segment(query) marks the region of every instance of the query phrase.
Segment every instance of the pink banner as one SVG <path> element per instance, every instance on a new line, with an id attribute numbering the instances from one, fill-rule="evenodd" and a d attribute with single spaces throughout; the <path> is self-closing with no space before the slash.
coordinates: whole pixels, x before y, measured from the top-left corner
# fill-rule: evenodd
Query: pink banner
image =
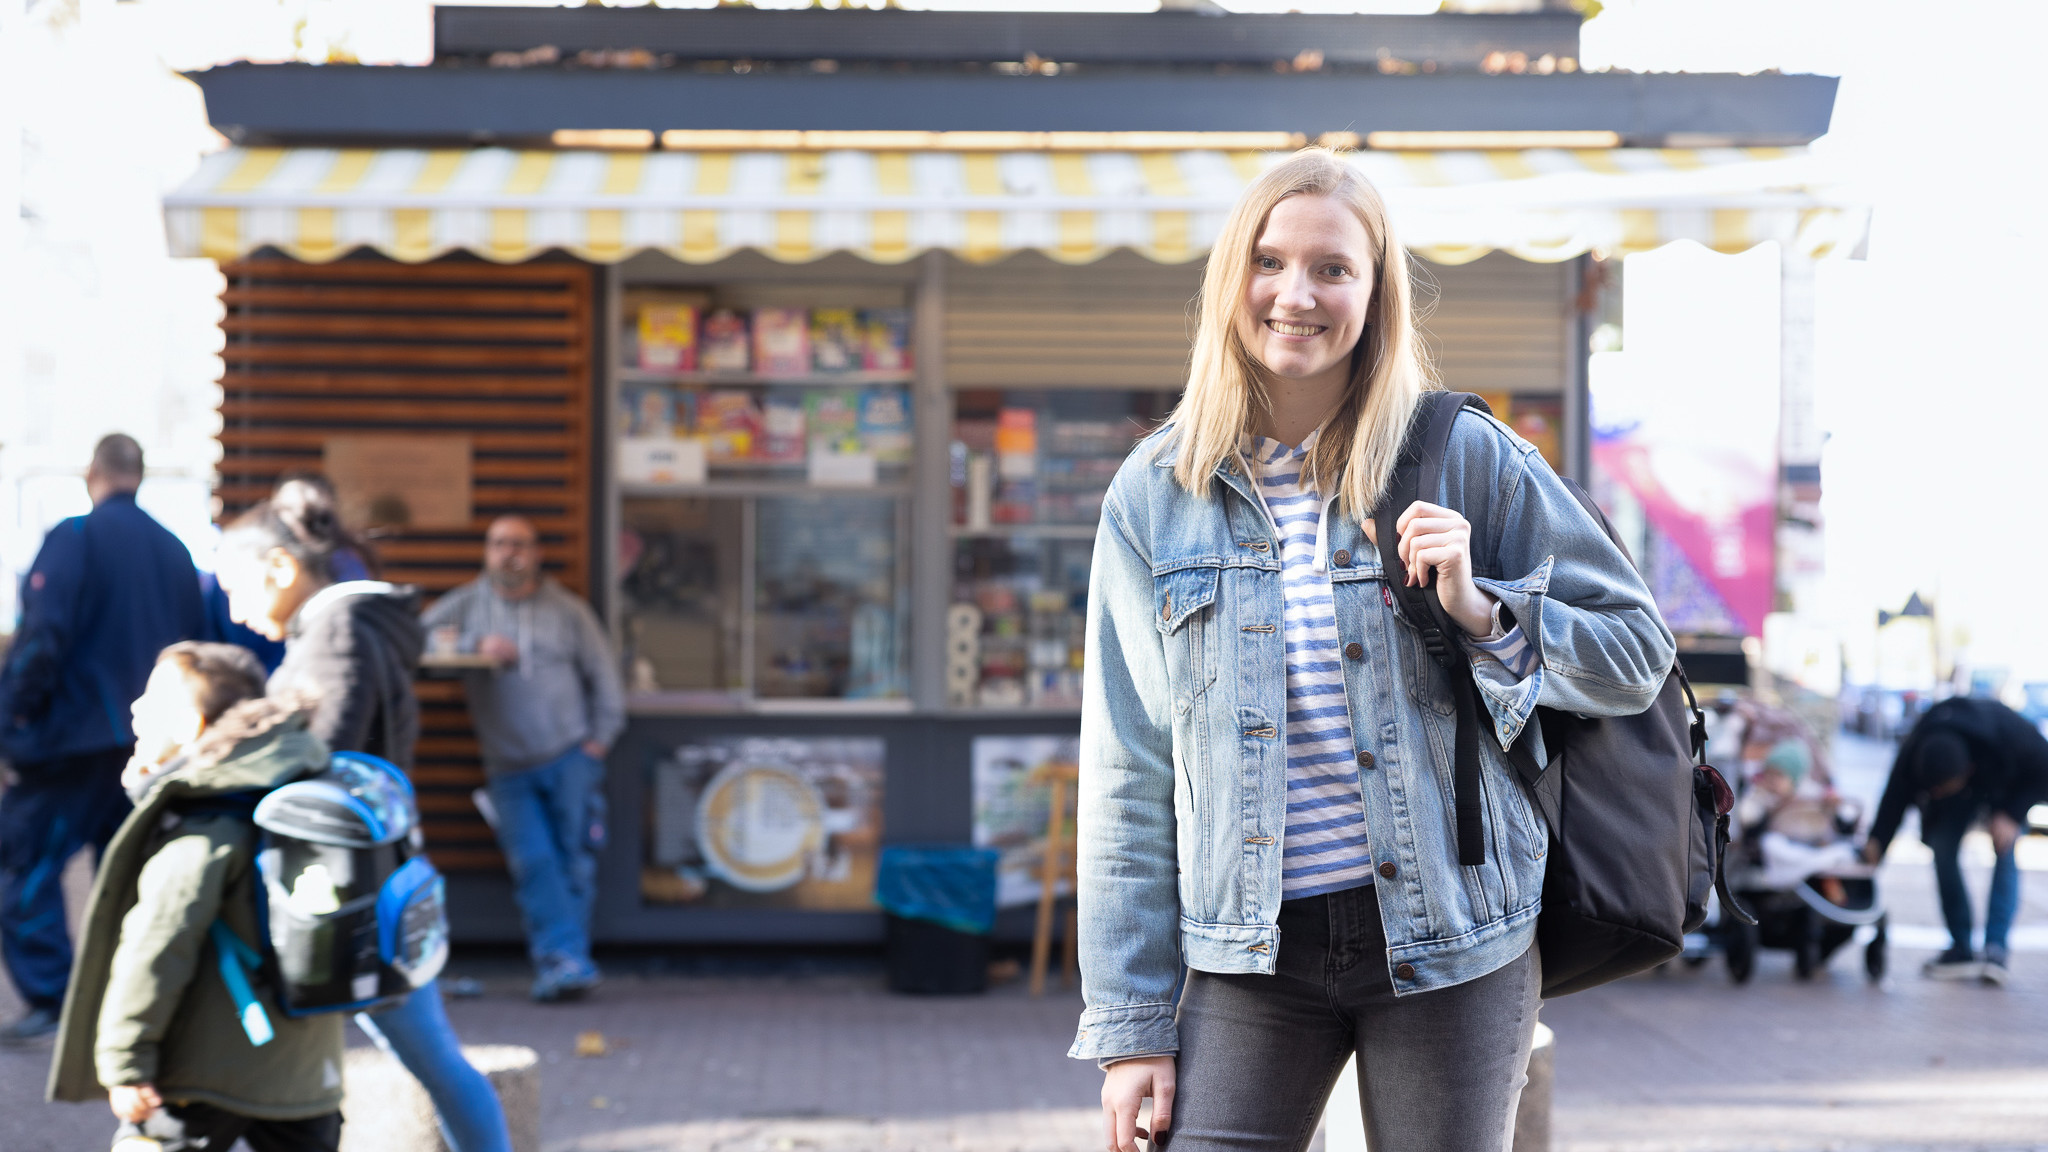
<path id="1" fill-rule="evenodd" d="M 1594 466 L 1624 488 L 1640 503 L 1650 526 L 1676 549 L 1696 577 L 1712 592 L 1745 636 L 1761 636 L 1764 618 L 1773 608 L 1775 585 L 1775 480 L 1768 462 L 1750 454 L 1709 444 L 1659 441 L 1639 427 L 1623 431 L 1596 430 L 1592 450 Z M 1682 620 L 1673 618 L 1674 629 L 1693 630 Z M 1675 615 L 1667 604 L 1666 617 Z"/>

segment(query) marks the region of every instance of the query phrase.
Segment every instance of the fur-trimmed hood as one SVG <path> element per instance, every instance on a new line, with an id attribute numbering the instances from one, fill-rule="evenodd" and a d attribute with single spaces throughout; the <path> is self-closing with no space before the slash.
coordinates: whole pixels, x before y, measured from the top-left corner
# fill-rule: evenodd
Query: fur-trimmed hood
<path id="1" fill-rule="evenodd" d="M 274 787 L 327 761 L 327 749 L 308 730 L 313 703 L 299 696 L 252 698 L 232 707 L 202 733 L 185 752 L 152 776 L 148 792 L 176 785 L 179 794 L 196 796 Z"/>

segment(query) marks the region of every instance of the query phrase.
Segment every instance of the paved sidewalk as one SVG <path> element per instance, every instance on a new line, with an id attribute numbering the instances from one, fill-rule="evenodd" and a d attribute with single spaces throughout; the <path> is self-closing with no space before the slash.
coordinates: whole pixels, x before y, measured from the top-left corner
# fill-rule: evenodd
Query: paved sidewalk
<path id="1" fill-rule="evenodd" d="M 924 1000 L 888 995 L 874 972 L 840 962 L 819 973 L 753 977 L 621 972 L 588 1004 L 541 1007 L 521 999 L 526 978 L 514 961 L 466 959 L 460 967 L 484 974 L 487 996 L 450 1005 L 465 1040 L 530 1044 L 544 1055 L 545 1146 L 552 1152 L 969 1150 L 976 1152 L 1063 1152 L 1093 1148 L 1096 1072 L 1062 1056 L 1079 1002 L 1071 993 L 1033 1002 L 1014 984 L 981 998 Z M 1912 971 L 1926 952 L 1899 952 L 1897 979 L 1869 988 L 1851 955 L 1811 984 L 1793 980 L 1788 956 L 1769 953 L 1749 986 L 1731 986 L 1717 961 L 1696 970 L 1676 968 L 1546 1005 L 1544 1018 L 1558 1032 L 1558 1147 L 1584 1152 L 2048 1147 L 2048 952 L 2022 952 L 2013 985 L 2005 989 L 1926 983 Z M 41 1055 L 0 1052 L 0 1151 L 62 1152 L 99 1146 L 111 1128 L 99 1108 L 40 1105 Z M 576 1034 L 601 1030 L 613 1051 L 599 1060 L 574 1057 Z"/>
<path id="2" fill-rule="evenodd" d="M 451 1003 L 451 1016 L 468 1042 L 530 1044 L 544 1056 L 544 1146 L 550 1152 L 1066 1152 L 1095 1149 L 1097 1072 L 1063 1056 L 1080 1002 L 1071 992 L 1034 1002 L 1014 983 L 981 998 L 917 999 L 888 995 L 872 961 L 774 960 L 766 976 L 694 960 L 679 968 L 649 956 L 612 958 L 613 978 L 590 1003 L 543 1007 L 524 1001 L 524 967 L 514 959 L 463 955 L 454 969 L 483 977 L 485 997 Z M 1558 1032 L 1557 1148 L 1574 1152 L 1819 1152 L 1823 1150 L 2048 1149 L 2048 886 L 2048 841 L 2033 839 L 2014 984 L 2004 989 L 1924 982 L 1916 967 L 1940 941 L 1929 869 L 1904 844 L 1886 872 L 1899 935 L 1928 945 L 1895 949 L 1892 980 L 1868 987 L 1857 956 L 1844 952 L 1821 979 L 1796 982 L 1786 953 L 1766 953 L 1751 984 L 1733 987 L 1719 963 L 1673 968 L 1546 1005 L 1543 1018 Z M 40 1104 L 45 1054 L 0 1052 L 0 1152 L 69 1152 L 102 1147 L 113 1126 L 102 1107 Z M 576 1035 L 600 1030 L 612 1047 L 604 1058 L 576 1058 Z M 0 979 L 0 1019 L 18 1010 Z M 1970 870 L 1980 898 L 1986 874 Z"/>

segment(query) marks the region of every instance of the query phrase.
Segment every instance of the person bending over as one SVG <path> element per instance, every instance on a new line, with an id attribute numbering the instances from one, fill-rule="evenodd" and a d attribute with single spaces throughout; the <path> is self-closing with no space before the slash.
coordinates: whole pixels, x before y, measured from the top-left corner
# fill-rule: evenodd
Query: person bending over
<path id="1" fill-rule="evenodd" d="M 2015 849 L 2031 806 L 2048 801 L 2048 740 L 2019 714 L 1995 700 L 1953 697 L 1930 708 L 1903 740 L 1865 844 L 1866 860 L 1881 861 L 1908 808 L 1919 808 L 1922 840 L 1932 850 L 1942 913 L 1951 938 L 1949 947 L 1922 968 L 1928 978 L 2005 984 L 2010 971 L 2009 932 L 2018 910 L 2020 878 Z M 1973 946 L 1973 914 L 1959 859 L 1962 837 L 1981 819 L 1985 822 L 1995 853 L 1981 955 Z"/>

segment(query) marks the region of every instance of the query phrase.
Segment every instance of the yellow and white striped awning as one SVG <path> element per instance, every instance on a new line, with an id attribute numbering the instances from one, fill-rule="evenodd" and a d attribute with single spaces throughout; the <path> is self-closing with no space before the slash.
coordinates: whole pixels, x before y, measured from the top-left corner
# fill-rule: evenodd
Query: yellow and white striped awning
<path id="1" fill-rule="evenodd" d="M 510 263 L 555 248 L 604 263 L 652 249 L 691 263 L 712 262 L 749 247 L 791 263 L 842 251 L 890 264 L 937 248 L 979 263 L 1032 249 L 1069 264 L 1089 262 L 1122 247 L 1166 263 L 1203 255 L 1243 186 L 1282 153 L 1212 150 L 1152 151 L 669 151 L 232 148 L 209 157 L 192 179 L 165 200 L 172 253 L 229 260 L 269 246 L 306 261 L 329 261 L 362 246 L 411 263 L 459 250 Z M 1811 256 L 1848 255 L 1862 243 L 1868 212 L 1827 202 L 1805 149 L 1352 152 L 1346 155 L 1384 192 L 1405 245 L 1436 263 L 1462 263 L 1498 249 L 1534 261 L 1560 261 L 1591 250 L 1617 256 L 1687 238 L 1728 253 L 1773 239 Z"/>

